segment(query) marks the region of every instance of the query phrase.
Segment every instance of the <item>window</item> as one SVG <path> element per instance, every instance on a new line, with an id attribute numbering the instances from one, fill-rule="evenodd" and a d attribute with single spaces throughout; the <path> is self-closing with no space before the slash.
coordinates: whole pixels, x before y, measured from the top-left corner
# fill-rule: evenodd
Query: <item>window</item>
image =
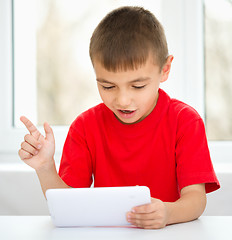
<path id="1" fill-rule="evenodd" d="M 229 104 L 222 104 L 228 111 L 218 112 L 224 109 L 219 105 L 216 111 L 214 87 L 218 83 L 211 81 L 212 75 L 218 76 L 219 73 L 212 74 L 212 70 L 217 71 L 213 64 L 223 61 L 218 59 L 212 62 L 212 49 L 217 49 L 210 43 L 217 38 L 212 36 L 212 30 L 209 25 L 214 21 L 222 21 L 211 14 L 211 0 L 145 0 L 109 0 L 93 1 L 87 0 L 77 6 L 78 1 L 72 0 L 68 1 L 62 0 L 1 0 L 0 5 L 0 108 L 1 113 L 0 122 L 0 161 L 15 161 L 18 148 L 26 132 L 19 121 L 19 116 L 23 114 L 27 116 L 39 126 L 40 131 L 43 132 L 41 125 L 45 120 L 52 124 L 56 140 L 56 150 L 58 162 L 69 125 L 79 113 L 101 101 L 98 95 L 94 74 L 88 54 L 89 39 L 95 26 L 105 14 L 114 8 L 124 5 L 140 5 L 152 11 L 163 24 L 166 34 L 170 52 L 174 57 L 171 74 L 168 81 L 161 86 L 171 95 L 193 106 L 206 121 L 207 133 L 210 140 L 209 144 L 213 161 L 231 163 L 232 153 L 231 130 L 229 134 L 232 114 L 228 115 Z M 229 119 L 226 123 L 222 123 L 226 126 L 218 135 L 217 127 L 221 123 L 221 119 L 214 118 L 220 115 Z M 231 42 L 231 38 L 223 37 L 230 32 L 226 31 L 217 35 L 225 41 Z M 227 4 L 227 12 L 232 1 L 227 0 L 219 1 L 221 5 Z M 219 95 L 225 97 L 223 92 L 225 87 L 221 86 L 216 89 Z M 231 60 L 228 47 L 224 53 L 228 54 L 227 62 Z M 224 102 L 226 98 L 217 97 L 219 102 Z M 217 27 L 221 32 L 226 25 L 223 21 L 223 27 Z M 229 91 L 229 83 L 227 83 L 226 91 Z M 206 61 L 204 64 L 204 52 Z M 228 71 L 232 70 L 228 67 Z"/>
<path id="2" fill-rule="evenodd" d="M 232 0 L 206 0 L 205 3 L 205 69 L 206 91 L 206 123 L 208 138 L 211 140 L 232 140 L 232 110 L 231 106 L 232 98 L 232 83 L 231 79 L 232 73 L 232 50 L 231 46 L 232 40 Z"/>
<path id="3" fill-rule="evenodd" d="M 154 1 L 148 0 L 139 1 L 113 0 L 105 0 L 97 1 L 87 0 L 81 3 L 75 0 L 55 0 L 14 0 L 14 59 L 15 73 L 14 77 L 15 87 L 15 100 L 14 119 L 16 127 L 21 126 L 19 118 L 22 114 L 26 115 L 34 122 L 38 125 L 42 125 L 44 121 L 48 121 L 51 125 L 70 125 L 73 120 L 83 111 L 95 105 L 101 101 L 98 92 L 93 68 L 89 56 L 89 43 L 92 33 L 99 22 L 109 11 L 120 6 L 127 5 L 141 5 L 148 8 L 156 14 L 158 18 L 161 18 L 161 0 Z M 31 11 L 24 11 L 26 6 Z M 21 61 L 23 55 L 26 60 Z"/>

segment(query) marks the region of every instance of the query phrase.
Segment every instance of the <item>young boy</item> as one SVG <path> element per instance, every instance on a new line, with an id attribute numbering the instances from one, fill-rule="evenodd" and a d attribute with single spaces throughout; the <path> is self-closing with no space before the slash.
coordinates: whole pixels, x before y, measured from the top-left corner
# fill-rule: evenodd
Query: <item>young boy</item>
<path id="1" fill-rule="evenodd" d="M 206 204 L 206 193 L 214 191 L 220 187 L 211 163 L 203 121 L 197 112 L 189 106 L 175 99 L 170 98 L 164 91 L 159 88 L 160 84 L 168 79 L 173 56 L 169 55 L 165 36 L 162 26 L 150 12 L 139 7 L 122 7 L 111 12 L 102 20 L 93 33 L 90 44 L 90 55 L 96 75 L 98 89 L 103 102 L 78 116 L 71 126 L 65 143 L 58 176 L 54 161 L 55 141 L 51 127 L 45 122 L 44 127 L 46 136 L 44 138 L 33 124 L 25 117 L 21 117 L 21 121 L 25 124 L 30 133 L 26 135 L 18 154 L 24 162 L 35 169 L 40 181 L 44 193 L 48 188 L 90 187 L 94 178 L 94 186 L 99 187 L 144 185 L 150 188 L 152 198 L 151 204 L 135 207 L 126 216 L 128 221 L 137 227 L 153 229 L 164 227 L 169 224 L 190 221 L 199 217 L 204 211 Z"/>

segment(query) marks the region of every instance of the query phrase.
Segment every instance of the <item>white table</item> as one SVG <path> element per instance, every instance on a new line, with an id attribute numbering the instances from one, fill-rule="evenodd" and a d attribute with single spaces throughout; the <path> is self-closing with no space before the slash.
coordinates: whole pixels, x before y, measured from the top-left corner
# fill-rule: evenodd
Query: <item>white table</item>
<path id="1" fill-rule="evenodd" d="M 214 240 L 232 240 L 232 216 L 218 216 L 214 217 L 208 216 L 202 216 L 197 220 L 187 223 L 178 224 L 165 227 L 164 229 L 154 230 L 147 230 L 135 228 L 121 227 L 89 227 L 67 228 L 55 228 L 49 216 L 0 216 L 0 239 L 3 240 L 51 240 L 55 239 L 62 240 L 70 240 L 74 239 L 77 240 L 81 239 L 85 240 L 94 239 L 105 240 L 103 239 L 112 240 L 118 239 L 122 240 L 126 239 L 137 240 L 146 240 L 150 239 L 159 240 Z"/>

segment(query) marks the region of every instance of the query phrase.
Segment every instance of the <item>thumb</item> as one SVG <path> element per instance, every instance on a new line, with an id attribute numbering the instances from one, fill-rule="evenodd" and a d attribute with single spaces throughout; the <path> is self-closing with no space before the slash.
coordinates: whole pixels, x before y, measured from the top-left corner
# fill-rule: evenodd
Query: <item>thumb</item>
<path id="1" fill-rule="evenodd" d="M 55 140 L 53 131 L 49 124 L 46 122 L 44 123 L 45 137 L 46 139 L 51 142 L 54 142 Z"/>

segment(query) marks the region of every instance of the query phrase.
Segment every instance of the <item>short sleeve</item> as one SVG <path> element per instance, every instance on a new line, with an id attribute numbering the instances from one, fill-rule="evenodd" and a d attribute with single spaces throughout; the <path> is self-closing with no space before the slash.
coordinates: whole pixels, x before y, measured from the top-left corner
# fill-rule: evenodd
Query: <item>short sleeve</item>
<path id="1" fill-rule="evenodd" d="M 205 130 L 203 120 L 199 117 L 198 119 L 194 119 L 188 122 L 183 124 L 179 129 L 177 133 L 176 150 L 176 157 L 177 179 L 180 191 L 184 187 L 195 184 L 205 183 L 206 193 L 208 193 L 217 190 L 220 186 L 218 180 L 214 171 L 209 152 Z"/>
<path id="2" fill-rule="evenodd" d="M 92 183 L 92 171 L 91 156 L 88 148 L 87 143 L 85 138 L 84 129 L 80 121 L 78 123 L 78 119 L 76 119 L 70 128 L 64 145 L 63 150 L 59 171 L 59 175 L 67 185 L 75 188 L 82 187 L 90 187 Z"/>

